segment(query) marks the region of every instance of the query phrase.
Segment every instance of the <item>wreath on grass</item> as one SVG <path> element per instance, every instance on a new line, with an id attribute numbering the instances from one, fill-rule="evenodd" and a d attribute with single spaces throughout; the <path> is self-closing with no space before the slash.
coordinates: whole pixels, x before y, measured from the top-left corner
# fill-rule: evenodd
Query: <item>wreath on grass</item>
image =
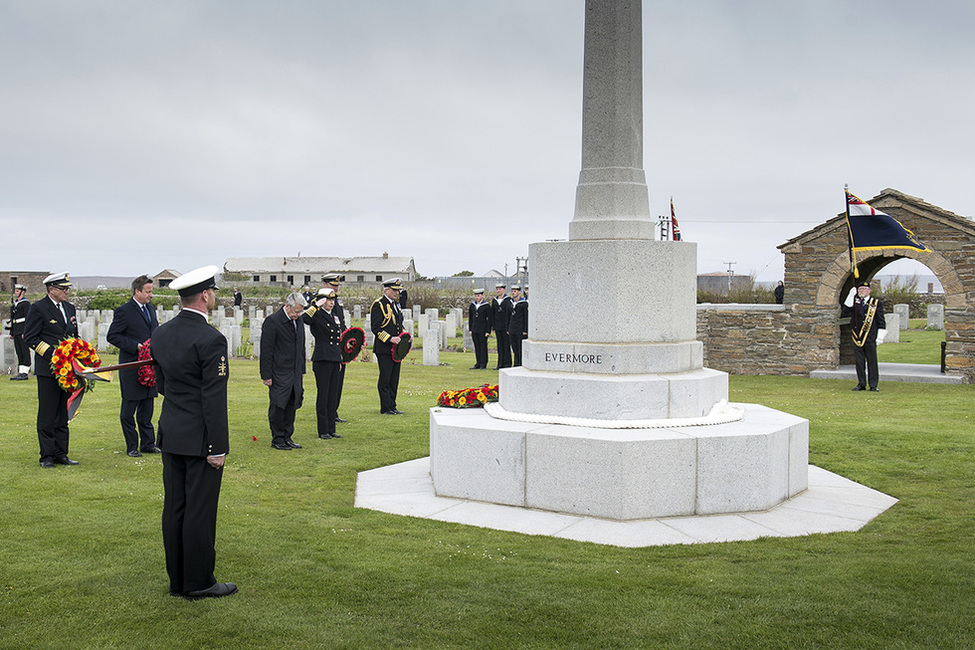
<path id="1" fill-rule="evenodd" d="M 448 390 L 441 393 L 438 397 L 438 406 L 454 408 L 464 408 L 481 407 L 488 402 L 494 402 L 498 401 L 498 385 L 491 386 L 486 384 L 476 388 L 470 388 L 458 390 Z"/>
<path id="2" fill-rule="evenodd" d="M 93 347 L 86 340 L 75 338 L 70 338 L 61 342 L 54 351 L 50 361 L 52 369 L 60 387 L 67 392 L 72 392 L 83 386 L 87 390 L 92 389 L 92 382 L 84 382 L 76 376 L 72 363 L 75 359 L 80 364 L 89 368 L 101 366 L 101 360 Z"/>

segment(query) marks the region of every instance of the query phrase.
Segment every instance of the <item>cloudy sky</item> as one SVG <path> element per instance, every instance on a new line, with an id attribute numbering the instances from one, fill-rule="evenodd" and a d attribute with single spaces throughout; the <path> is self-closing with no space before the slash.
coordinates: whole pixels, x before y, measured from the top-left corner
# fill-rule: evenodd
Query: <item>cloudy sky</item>
<path id="1" fill-rule="evenodd" d="M 580 163 L 584 0 L 0 0 L 0 268 L 127 276 L 173 268 L 182 271 L 239 256 L 413 255 L 419 273 L 430 276 L 513 267 L 532 242 L 567 237 Z M 843 184 L 866 200 L 889 186 L 965 216 L 975 215 L 975 122 L 971 115 L 975 89 L 975 4 L 967 0 L 685 0 L 644 2 L 645 163 L 653 217 L 666 213 L 672 195 L 685 240 L 698 242 L 698 272 L 734 270 L 771 281 L 782 276 L 782 257 L 775 246 L 843 211 Z"/>

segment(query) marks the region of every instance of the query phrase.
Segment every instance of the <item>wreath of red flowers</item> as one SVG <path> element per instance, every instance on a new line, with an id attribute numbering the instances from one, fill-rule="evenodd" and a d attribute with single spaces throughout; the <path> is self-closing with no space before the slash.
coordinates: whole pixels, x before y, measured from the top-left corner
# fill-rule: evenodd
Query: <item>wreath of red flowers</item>
<path id="1" fill-rule="evenodd" d="M 156 383 L 154 371 L 152 364 L 148 364 L 138 368 L 138 380 L 141 385 L 148 387 L 154 387 Z M 147 339 L 140 348 L 138 355 L 138 360 L 141 361 L 151 360 L 150 343 L 151 339 Z"/>
<path id="2" fill-rule="evenodd" d="M 438 397 L 438 406 L 454 408 L 464 408 L 481 407 L 488 402 L 494 402 L 498 401 L 499 389 L 498 385 L 491 386 L 486 384 L 479 387 L 451 391 L 451 390 L 442 392 Z"/>
<path id="3" fill-rule="evenodd" d="M 92 387 L 92 382 L 84 382 L 76 376 L 71 362 L 75 360 L 82 365 L 89 368 L 101 366 L 101 361 L 94 348 L 86 340 L 75 338 L 70 338 L 61 342 L 53 352 L 50 361 L 52 369 L 60 387 L 67 392 L 72 392 L 83 386 L 89 391 Z"/>

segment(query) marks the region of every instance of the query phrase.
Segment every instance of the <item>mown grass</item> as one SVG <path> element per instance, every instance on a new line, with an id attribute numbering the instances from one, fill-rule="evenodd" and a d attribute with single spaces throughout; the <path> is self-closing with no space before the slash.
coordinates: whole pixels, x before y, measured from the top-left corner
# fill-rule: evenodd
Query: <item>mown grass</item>
<path id="1" fill-rule="evenodd" d="M 232 448 L 224 478 L 218 527 L 217 578 L 238 582 L 242 592 L 230 598 L 192 603 L 168 596 L 160 527 L 162 489 L 159 457 L 127 458 L 117 422 L 118 386 L 102 385 L 89 395 L 72 429 L 71 455 L 81 466 L 42 471 L 37 464 L 35 382 L 0 382 L 0 450 L 2 454 L 0 572 L 0 646 L 14 648 L 299 648 L 511 648 L 968 648 L 975 633 L 975 560 L 971 551 L 975 517 L 975 436 L 972 419 L 973 387 L 886 383 L 880 394 L 851 393 L 847 382 L 783 377 L 731 377 L 731 399 L 760 403 L 810 419 L 810 462 L 900 498 L 900 502 L 859 532 L 736 543 L 625 549 L 408 518 L 353 508 L 356 472 L 428 455 L 428 410 L 441 390 L 497 381 L 496 371 L 469 371 L 473 354 L 444 353 L 442 367 L 403 366 L 399 406 L 406 416 L 379 415 L 375 365 L 360 362 L 349 366 L 341 412 L 351 422 L 338 428 L 344 439 L 325 442 L 315 438 L 313 377 L 306 377 L 306 404 L 299 412 L 295 438 L 305 449 L 283 453 L 270 448 L 266 419 L 267 398 L 254 361 L 233 361 L 230 380 Z"/>
<path id="2" fill-rule="evenodd" d="M 877 349 L 879 362 L 923 364 L 930 364 L 941 365 L 941 344 L 945 339 L 945 333 L 941 330 L 923 330 L 926 321 L 922 319 L 915 319 L 911 324 L 911 329 L 901 330 L 898 343 L 880 344 Z"/>

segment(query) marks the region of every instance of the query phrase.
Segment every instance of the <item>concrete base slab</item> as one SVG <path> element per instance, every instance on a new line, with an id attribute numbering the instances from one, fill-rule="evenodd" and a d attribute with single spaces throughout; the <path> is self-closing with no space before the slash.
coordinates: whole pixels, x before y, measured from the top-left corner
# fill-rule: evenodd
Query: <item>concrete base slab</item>
<path id="1" fill-rule="evenodd" d="M 960 384 L 966 383 L 965 376 L 958 374 L 940 373 L 940 365 L 925 364 L 882 363 L 878 363 L 879 379 L 881 383 L 886 381 L 901 382 L 924 383 Z M 855 365 L 845 365 L 833 370 L 815 370 L 810 372 L 810 378 L 834 379 L 844 379 L 856 382 Z"/>
<path id="2" fill-rule="evenodd" d="M 637 547 L 755 540 L 764 537 L 793 537 L 821 533 L 856 531 L 897 503 L 897 499 L 812 465 L 808 465 L 808 490 L 766 511 L 706 516 L 685 516 L 623 521 L 618 521 L 436 496 L 430 474 L 430 458 L 427 457 L 358 473 L 354 507 L 396 514 L 533 535 L 539 535 L 623 547 Z"/>

